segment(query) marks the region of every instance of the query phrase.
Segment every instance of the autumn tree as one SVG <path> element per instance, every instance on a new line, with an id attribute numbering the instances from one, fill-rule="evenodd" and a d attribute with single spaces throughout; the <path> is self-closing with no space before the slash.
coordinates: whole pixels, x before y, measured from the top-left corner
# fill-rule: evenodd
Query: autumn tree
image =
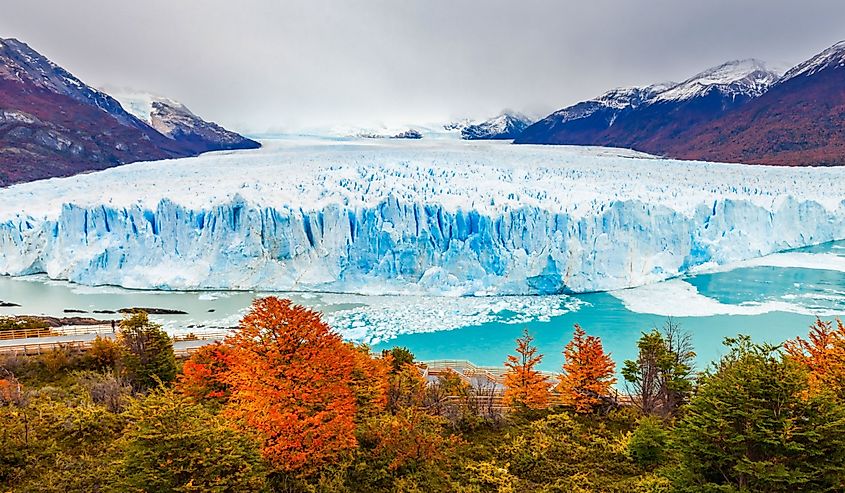
<path id="1" fill-rule="evenodd" d="M 827 391 L 834 392 L 841 399 L 845 399 L 845 327 L 840 319 L 836 319 L 836 328 L 832 327 L 834 323 L 817 318 L 815 322 L 811 327 L 806 340 L 800 337 L 786 342 L 784 348 L 789 357 L 809 371 L 809 386 L 811 392 L 816 393 Z"/>
<path id="2" fill-rule="evenodd" d="M 136 312 L 121 320 L 118 340 L 123 350 L 122 362 L 126 373 L 135 389 L 144 390 L 156 387 L 161 383 L 168 383 L 173 381 L 176 377 L 177 370 L 172 341 L 159 324 L 151 322 L 145 312 Z"/>
<path id="3" fill-rule="evenodd" d="M 116 368 L 121 358 L 121 346 L 118 341 L 108 338 L 102 337 L 98 335 L 91 344 L 85 354 L 84 358 L 88 366 L 93 369 L 100 371 L 108 371 Z"/>
<path id="4" fill-rule="evenodd" d="M 392 357 L 372 357 L 369 346 L 363 344 L 359 345 L 348 343 L 353 355 L 353 365 L 351 377 L 351 383 L 355 395 L 356 413 L 356 421 L 360 421 L 368 417 L 374 416 L 385 411 L 388 401 L 389 374 L 392 368 Z"/>
<path id="5" fill-rule="evenodd" d="M 19 381 L 12 372 L 4 368 L 0 367 L 0 406 L 7 405 L 18 405 L 22 403 L 23 399 L 23 395 L 22 386 Z"/>
<path id="6" fill-rule="evenodd" d="M 637 344 L 638 356 L 636 360 L 626 360 L 621 371 L 634 402 L 645 414 L 656 414 L 665 418 L 673 415 L 688 398 L 692 391 L 693 385 L 692 365 L 695 354 L 692 350 L 689 335 L 680 331 L 679 326 L 669 319 L 661 332 L 655 329 L 647 333 L 643 333 Z"/>
<path id="7" fill-rule="evenodd" d="M 357 491 L 452 491 L 447 486 L 447 467 L 458 439 L 446 432 L 443 418 L 431 415 L 418 409 L 404 409 L 395 414 L 384 414 L 372 418 L 362 424 L 358 431 L 360 450 L 356 466 L 351 475 Z M 397 485 L 398 479 L 405 487 Z M 413 484 L 413 488 L 408 488 L 408 484 Z"/>
<path id="8" fill-rule="evenodd" d="M 563 403 L 574 408 L 578 412 L 585 413 L 594 411 L 607 397 L 611 387 L 616 381 L 614 376 L 615 365 L 612 359 L 604 352 L 601 341 L 597 336 L 587 336 L 584 330 L 576 324 L 572 340 L 565 346 L 564 355 L 563 371 L 559 376 L 560 382 L 557 387 Z"/>
<path id="9" fill-rule="evenodd" d="M 387 391 L 387 410 L 394 415 L 401 409 L 423 406 L 426 395 L 426 381 L 423 377 L 419 368 L 415 363 L 415 357 L 406 347 L 395 347 L 389 350 L 382 350 L 382 358 L 389 367 Z"/>
<path id="10" fill-rule="evenodd" d="M 414 363 L 403 363 L 397 370 L 390 373 L 388 377 L 387 409 L 394 415 L 402 409 L 418 407 L 423 405 L 425 398 L 427 383 L 425 379 L 422 375 L 419 368 Z"/>
<path id="11" fill-rule="evenodd" d="M 543 355 L 537 353 L 537 347 L 532 345 L 534 338 L 529 335 L 528 331 L 524 329 L 523 336 L 517 339 L 516 355 L 508 355 L 505 365 L 508 369 L 504 377 L 505 390 L 504 395 L 504 402 L 511 406 L 539 409 L 547 407 L 549 402 L 549 383 L 546 377 L 539 372 L 535 367 L 542 361 Z"/>
<path id="12" fill-rule="evenodd" d="M 229 386 L 225 381 L 225 374 L 228 368 L 227 346 L 218 342 L 200 347 L 185 363 L 177 381 L 177 388 L 185 395 L 199 402 L 212 403 L 218 405 L 225 403 L 228 399 L 230 392 Z"/>
<path id="13" fill-rule="evenodd" d="M 240 426 L 259 432 L 263 439 L 263 453 L 276 470 L 288 477 L 305 477 L 350 451 L 357 443 L 354 435 L 355 403 L 356 396 L 351 383 L 356 354 L 320 317 L 317 312 L 275 297 L 254 300 L 250 311 L 240 323 L 240 330 L 226 339 L 228 366 L 224 379 L 232 391 L 225 414 Z"/>

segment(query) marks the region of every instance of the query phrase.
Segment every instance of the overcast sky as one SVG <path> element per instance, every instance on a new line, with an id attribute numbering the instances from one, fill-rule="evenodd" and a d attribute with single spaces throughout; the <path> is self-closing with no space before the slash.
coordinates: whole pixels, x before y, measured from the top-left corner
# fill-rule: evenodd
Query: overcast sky
<path id="1" fill-rule="evenodd" d="M 839 0 L 359 0 L 1 0 L 0 37 L 17 37 L 90 84 L 138 88 L 180 100 L 200 115 L 241 131 L 259 132 L 329 124 L 431 122 L 466 116 L 493 116 L 506 107 L 538 115 L 599 94 L 612 87 L 683 79 L 705 68 L 732 59 L 754 57 L 781 64 L 794 64 L 845 38 L 845 1 Z"/>

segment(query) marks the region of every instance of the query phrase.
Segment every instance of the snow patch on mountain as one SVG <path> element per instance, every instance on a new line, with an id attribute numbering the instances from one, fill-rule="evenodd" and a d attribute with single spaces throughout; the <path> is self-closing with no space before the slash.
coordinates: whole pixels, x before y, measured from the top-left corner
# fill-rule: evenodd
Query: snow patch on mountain
<path id="1" fill-rule="evenodd" d="M 131 89 L 104 87 L 103 92 L 107 93 L 119 101 L 123 108 L 137 118 L 152 126 L 152 116 L 154 112 L 154 104 L 157 102 L 162 102 L 177 106 L 184 106 L 177 102 L 151 93 L 135 91 Z"/>
<path id="2" fill-rule="evenodd" d="M 710 91 L 717 90 L 726 96 L 754 98 L 761 95 L 780 78 L 780 74 L 767 66 L 764 62 L 754 59 L 730 61 L 702 72 L 685 81 L 655 95 L 648 103 L 675 101 L 683 101 L 707 95 Z"/>
<path id="3" fill-rule="evenodd" d="M 589 117 L 600 110 L 607 109 L 619 111 L 636 108 L 656 95 L 675 85 L 670 82 L 639 87 L 616 88 L 594 99 L 582 102 L 557 111 L 546 118 L 556 118 L 564 122 L 572 121 Z"/>
<path id="4" fill-rule="evenodd" d="M 243 148 L 247 149 L 257 147 L 258 143 L 226 129 L 212 122 L 208 122 L 192 112 L 188 107 L 181 103 L 172 99 L 148 93 L 125 89 L 109 89 L 108 91 L 132 114 L 152 127 L 160 133 L 171 139 L 179 141 L 187 145 L 196 146 L 198 152 L 213 150 Z"/>
<path id="5" fill-rule="evenodd" d="M 783 77 L 782 82 L 800 76 L 810 76 L 829 68 L 841 68 L 845 67 L 845 41 L 841 41 L 808 60 L 789 70 Z"/>
<path id="6" fill-rule="evenodd" d="M 0 196 L 0 274 L 18 275 L 39 273 L 84 284 L 167 289 L 257 289 L 385 294 L 436 294 L 443 295 L 546 294 L 618 289 L 652 283 L 681 275 L 700 265 L 717 265 L 753 258 L 791 248 L 845 238 L 845 192 L 838 186 L 845 176 L 842 168 L 774 168 L 663 160 L 632 151 L 583 147 L 513 146 L 489 142 L 360 140 L 327 143 L 302 140 L 270 143 L 264 150 L 212 154 L 187 159 L 133 164 L 96 173 L 12 186 Z"/>

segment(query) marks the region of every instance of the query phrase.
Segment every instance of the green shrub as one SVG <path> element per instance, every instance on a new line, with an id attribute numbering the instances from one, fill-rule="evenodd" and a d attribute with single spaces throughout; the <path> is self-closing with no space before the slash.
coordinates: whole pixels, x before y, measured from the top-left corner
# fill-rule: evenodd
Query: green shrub
<path id="1" fill-rule="evenodd" d="M 665 462 L 667 454 L 667 447 L 669 436 L 668 432 L 663 428 L 663 424 L 659 419 L 652 417 L 645 417 L 639 422 L 637 427 L 630 437 L 628 443 L 628 453 L 632 460 L 639 465 L 646 468 L 652 468 Z"/>
<path id="2" fill-rule="evenodd" d="M 123 360 L 124 369 L 133 386 L 139 390 L 145 390 L 157 387 L 161 383 L 166 384 L 175 380 L 177 372 L 177 367 L 171 339 L 163 330 L 161 326 L 150 321 L 146 313 L 142 312 L 137 312 L 124 319 L 120 324 L 119 341 L 123 348 Z"/>
<path id="3" fill-rule="evenodd" d="M 260 490 L 264 482 L 264 471 L 257 444 L 251 439 L 231 429 L 205 408 L 171 389 L 162 389 L 132 403 L 126 413 L 129 423 L 119 446 L 122 453 L 117 472 L 118 484 L 124 491 L 149 492 L 244 492 Z"/>

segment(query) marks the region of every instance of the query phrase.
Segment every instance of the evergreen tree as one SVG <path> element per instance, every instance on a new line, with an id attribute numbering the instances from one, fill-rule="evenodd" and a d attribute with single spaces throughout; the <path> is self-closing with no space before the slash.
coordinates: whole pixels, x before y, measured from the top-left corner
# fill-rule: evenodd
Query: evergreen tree
<path id="1" fill-rule="evenodd" d="M 526 329 L 521 337 L 516 340 L 517 344 L 516 351 L 518 356 L 508 355 L 507 360 L 504 364 L 508 369 L 504 377 L 505 390 L 504 395 L 504 401 L 508 405 L 533 409 L 541 409 L 547 407 L 549 403 L 549 389 L 550 385 L 546 377 L 535 368 L 542 361 L 543 355 L 537 354 L 538 348 L 532 345 L 533 339 Z"/>
<path id="2" fill-rule="evenodd" d="M 674 483 L 683 491 L 740 491 L 759 492 L 842 491 L 845 486 L 845 407 L 826 394 L 810 395 L 806 372 L 789 358 L 783 358 L 774 347 L 753 345 L 747 337 L 726 340 L 731 350 L 719 363 L 713 373 L 704 378 L 698 391 L 687 407 L 674 435 L 674 441 L 680 461 Z"/>
<path id="3" fill-rule="evenodd" d="M 688 398 L 693 388 L 692 364 L 695 354 L 692 350 L 688 334 L 681 332 L 676 324 L 670 319 L 666 324 L 662 333 L 655 329 L 647 333 L 643 333 L 637 344 L 639 352 L 637 360 L 626 360 L 621 371 L 634 401 L 645 414 L 656 414 L 666 417 L 673 415 Z"/>
<path id="4" fill-rule="evenodd" d="M 628 440 L 628 453 L 632 460 L 639 465 L 644 467 L 651 468 L 662 464 L 667 459 L 667 453 L 669 437 L 669 433 L 663 428 L 663 424 L 661 420 L 654 417 L 646 416 L 640 420 L 636 428 Z"/>
<path id="5" fill-rule="evenodd" d="M 151 322 L 145 312 L 137 312 L 128 316 L 120 322 L 120 328 L 118 339 L 124 350 L 122 360 L 124 368 L 133 386 L 140 391 L 156 387 L 160 383 L 169 383 L 175 380 L 177 371 L 172 341 L 159 324 Z"/>
<path id="6" fill-rule="evenodd" d="M 415 357 L 411 351 L 404 347 L 397 347 L 399 346 L 391 348 L 390 350 L 382 350 L 382 358 L 391 362 L 391 373 L 399 373 L 406 364 L 413 364 L 415 361 Z"/>

